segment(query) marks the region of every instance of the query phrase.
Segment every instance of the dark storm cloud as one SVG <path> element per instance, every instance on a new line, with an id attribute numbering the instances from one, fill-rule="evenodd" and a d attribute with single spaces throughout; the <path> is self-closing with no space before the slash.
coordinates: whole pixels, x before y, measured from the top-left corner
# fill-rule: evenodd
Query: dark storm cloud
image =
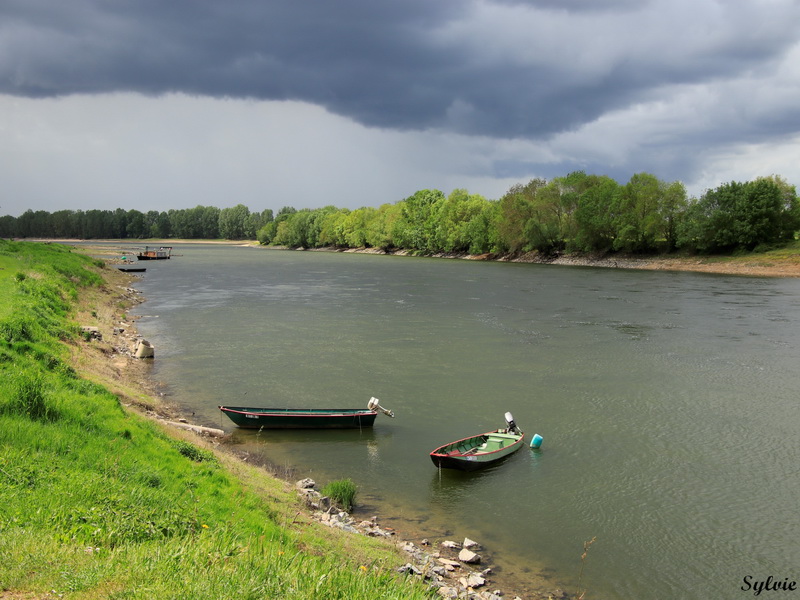
<path id="1" fill-rule="evenodd" d="M 306 101 L 369 126 L 414 130 L 433 129 L 494 137 L 539 137 L 580 126 L 607 112 L 650 98 L 659 87 L 724 78 L 757 67 L 783 52 L 792 39 L 797 8 L 787 4 L 779 18 L 753 26 L 759 12 L 745 3 L 664 3 L 657 16 L 656 2 L 557 0 L 406 0 L 388 3 L 369 0 L 307 1 L 265 0 L 133 0 L 112 2 L 99 0 L 5 0 L 0 6 L 0 93 L 37 97 L 129 91 L 152 95 L 177 92 L 203 96 Z"/>

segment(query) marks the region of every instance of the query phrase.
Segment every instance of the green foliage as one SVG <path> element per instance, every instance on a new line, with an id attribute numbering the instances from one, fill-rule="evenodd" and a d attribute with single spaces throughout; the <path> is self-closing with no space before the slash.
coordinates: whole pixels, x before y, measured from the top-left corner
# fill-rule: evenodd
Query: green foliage
<path id="1" fill-rule="evenodd" d="M 700 200 L 690 205 L 682 224 L 678 229 L 678 246 L 701 252 L 732 252 L 738 250 L 750 251 L 760 246 L 770 246 L 792 240 L 798 226 L 797 198 L 793 188 L 788 188 L 772 178 L 762 178 L 747 183 L 731 182 L 706 192 Z"/>
<path id="2" fill-rule="evenodd" d="M 587 187 L 580 196 L 580 200 L 575 212 L 576 230 L 575 237 L 569 242 L 572 249 L 585 252 L 604 252 L 612 249 L 617 236 L 617 230 L 615 224 L 615 215 L 620 204 L 621 187 L 616 181 L 608 177 L 601 177 L 593 176 L 593 183 Z"/>
<path id="3" fill-rule="evenodd" d="M 43 376 L 37 371 L 32 369 L 6 374 L 10 382 L 11 392 L 9 396 L 0 401 L 0 414 L 19 416 L 36 421 L 45 421 L 52 422 L 60 419 L 61 414 L 55 402 L 47 392 Z"/>
<path id="4" fill-rule="evenodd" d="M 241 204 L 239 204 L 234 207 L 221 209 L 219 216 L 219 235 L 223 238 L 233 240 L 239 240 L 244 239 L 249 232 L 250 226 L 250 212 L 248 208 Z"/>
<path id="5" fill-rule="evenodd" d="M 207 462 L 217 464 L 216 456 L 210 451 L 199 448 L 192 444 L 181 440 L 173 440 L 171 443 L 176 450 L 182 455 L 195 462 Z"/>
<path id="6" fill-rule="evenodd" d="M 445 252 L 469 252 L 474 248 L 476 254 L 488 252 L 488 222 L 487 217 L 490 207 L 489 202 L 481 196 L 468 194 L 467 190 L 461 189 L 456 189 L 443 201 L 439 203 L 437 212 L 435 216 L 433 245 L 436 251 Z"/>
<path id="7" fill-rule="evenodd" d="M 518 253 L 534 251 L 544 255 L 556 255 L 564 251 L 649 253 L 679 249 L 702 252 L 733 252 L 775 247 L 792 240 L 800 228 L 800 210 L 795 189 L 777 174 L 745 183 L 730 183 L 706 192 L 700 200 L 689 198 L 682 182 L 666 182 L 649 173 L 636 173 L 623 185 L 608 177 L 577 171 L 548 181 L 540 178 L 512 186 L 499 200 L 489 200 L 456 188 L 447 197 L 439 190 L 424 189 L 396 203 L 350 210 L 331 207 L 298 210 L 285 205 L 274 218 L 271 209 L 253 214 L 242 204 L 222 209 L 202 206 L 165 212 L 111 211 L 60 211 L 54 214 L 28 211 L 19 217 L 0 220 L 8 235 L 54 237 L 145 237 L 257 239 L 260 244 L 304 248 L 326 247 L 400 249 L 419 254 L 450 253 Z M 78 285 L 94 284 L 83 277 L 97 277 L 90 271 L 61 272 Z M 18 283 L 23 284 L 28 276 L 20 270 Z M 74 297 L 75 289 L 62 292 Z"/>
<path id="8" fill-rule="evenodd" d="M 634 175 L 624 187 L 620 196 L 619 210 L 616 216 L 615 227 L 617 234 L 614 243 L 614 249 L 632 252 L 645 252 L 653 249 L 657 238 L 662 228 L 660 220 L 659 205 L 661 193 L 661 186 L 659 180 L 650 174 L 642 173 Z"/>
<path id="9" fill-rule="evenodd" d="M 501 251 L 518 252 L 532 250 L 532 241 L 528 236 L 532 233 L 532 228 L 529 224 L 535 222 L 537 210 L 535 200 L 539 190 L 548 184 L 545 180 L 537 178 L 524 185 L 516 184 L 499 201 L 500 205 L 497 224 Z"/>
<path id="10" fill-rule="evenodd" d="M 0 341 L 8 343 L 14 343 L 24 341 L 34 341 L 40 337 L 40 328 L 34 319 L 20 314 L 15 314 L 1 321 L 0 322 Z"/>
<path id="11" fill-rule="evenodd" d="M 346 510 L 351 510 L 354 505 L 354 502 L 357 491 L 357 487 L 353 481 L 349 479 L 336 480 L 329 483 L 321 489 L 322 494 L 331 498 L 336 503 Z"/>
<path id="12" fill-rule="evenodd" d="M 435 243 L 434 239 L 436 224 L 436 217 L 440 206 L 444 201 L 444 194 L 438 190 L 420 190 L 400 203 L 400 218 L 394 223 L 393 238 L 398 247 L 427 252 L 435 251 Z"/>

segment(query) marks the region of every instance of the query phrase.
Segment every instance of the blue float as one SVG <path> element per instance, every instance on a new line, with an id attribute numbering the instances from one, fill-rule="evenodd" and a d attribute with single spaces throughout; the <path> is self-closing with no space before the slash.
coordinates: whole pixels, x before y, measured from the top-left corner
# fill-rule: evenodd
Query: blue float
<path id="1" fill-rule="evenodd" d="M 543 437 L 538 434 L 535 434 L 532 439 L 530 445 L 531 448 L 536 449 L 540 448 L 541 445 L 543 441 Z"/>

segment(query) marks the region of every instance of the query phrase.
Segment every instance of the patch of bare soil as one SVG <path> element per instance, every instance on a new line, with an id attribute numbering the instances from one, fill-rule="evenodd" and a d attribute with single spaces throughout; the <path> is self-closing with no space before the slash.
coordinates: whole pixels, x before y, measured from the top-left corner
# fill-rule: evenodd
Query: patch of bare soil
<path id="1" fill-rule="evenodd" d="M 82 377 L 101 384 L 119 397 L 122 403 L 145 412 L 155 413 L 165 418 L 175 418 L 179 413 L 163 399 L 164 387 L 153 378 L 153 360 L 134 358 L 135 344 L 140 338 L 135 326 L 135 318 L 128 314 L 128 310 L 145 300 L 135 288 L 137 277 L 111 267 L 104 270 L 105 285 L 83 291 L 75 319 L 79 326 L 91 329 L 78 341 L 69 345 L 73 366 Z"/>
<path id="2" fill-rule="evenodd" d="M 565 255 L 557 257 L 543 257 L 536 252 L 509 257 L 494 258 L 503 261 L 612 268 L 695 272 L 762 277 L 800 277 L 800 257 L 791 256 L 774 258 L 766 256 L 760 257 L 718 257 L 698 258 L 676 257 L 639 257 L 605 256 L 595 257 L 584 255 Z"/>

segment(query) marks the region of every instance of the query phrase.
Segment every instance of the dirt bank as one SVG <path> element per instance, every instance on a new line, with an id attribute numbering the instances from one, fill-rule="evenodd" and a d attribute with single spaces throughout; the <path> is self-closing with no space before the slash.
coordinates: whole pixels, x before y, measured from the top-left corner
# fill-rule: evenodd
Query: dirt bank
<path id="1" fill-rule="evenodd" d="M 550 260 L 534 260 L 528 261 L 523 258 L 511 260 L 522 262 L 541 262 L 549 264 L 649 270 L 698 272 L 763 277 L 800 277 L 800 258 L 736 257 L 685 258 L 669 257 L 640 258 L 636 257 L 596 258 L 577 256 L 565 256 Z"/>
<path id="2" fill-rule="evenodd" d="M 734 257 L 683 257 L 661 256 L 648 257 L 626 256 L 597 256 L 578 254 L 567 254 L 555 257 L 543 256 L 535 252 L 502 255 L 494 254 L 471 255 L 466 253 L 435 253 L 432 257 L 441 258 L 506 262 L 514 262 L 606 268 L 675 271 L 695 272 L 762 277 L 800 277 L 800 255 L 792 252 Z M 386 254 L 406 256 L 412 254 L 407 251 L 386 251 L 374 248 L 340 249 L 330 247 L 313 250 L 354 253 Z"/>

